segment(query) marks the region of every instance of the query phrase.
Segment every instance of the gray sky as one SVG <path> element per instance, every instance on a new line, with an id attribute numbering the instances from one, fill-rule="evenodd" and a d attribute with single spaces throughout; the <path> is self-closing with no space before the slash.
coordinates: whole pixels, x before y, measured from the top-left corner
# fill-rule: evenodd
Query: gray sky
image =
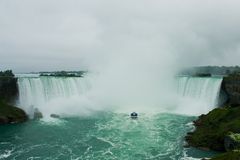
<path id="1" fill-rule="evenodd" d="M 170 0 L 137 0 L 39 0 L 0 0 L 0 70 L 11 68 L 16 72 L 42 71 L 45 70 L 65 70 L 98 69 L 128 65 L 143 66 L 162 67 L 162 64 L 169 64 L 173 67 L 182 67 L 194 65 L 240 65 L 240 0 Z"/>

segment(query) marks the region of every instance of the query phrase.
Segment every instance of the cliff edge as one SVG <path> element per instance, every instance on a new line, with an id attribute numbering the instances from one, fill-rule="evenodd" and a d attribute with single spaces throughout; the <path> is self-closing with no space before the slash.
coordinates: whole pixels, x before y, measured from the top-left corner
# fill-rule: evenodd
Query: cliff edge
<path id="1" fill-rule="evenodd" d="M 26 114 L 23 110 L 12 105 L 15 101 L 18 95 L 18 91 L 17 80 L 11 70 L 6 70 L 8 71 L 0 72 L 0 124 L 4 124 L 15 123 L 23 122 L 27 120 L 28 118 Z"/>

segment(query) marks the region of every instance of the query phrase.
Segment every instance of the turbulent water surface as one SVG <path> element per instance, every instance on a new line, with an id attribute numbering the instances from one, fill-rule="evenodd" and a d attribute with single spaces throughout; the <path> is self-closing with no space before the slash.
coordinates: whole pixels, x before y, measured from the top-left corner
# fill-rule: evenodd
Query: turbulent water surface
<path id="1" fill-rule="evenodd" d="M 135 160 L 146 159 L 163 160 L 192 159 L 191 157 L 199 158 L 200 157 L 208 157 L 214 154 L 192 149 L 184 149 L 184 135 L 193 128 L 189 123 L 195 118 L 193 117 L 169 114 L 141 115 L 138 120 L 131 120 L 127 114 L 100 113 L 93 116 L 81 118 L 72 118 L 54 119 L 43 121 L 30 121 L 24 124 L 7 126 L 0 126 L 0 159 L 49 159 L 60 159 L 64 160 L 68 159 L 85 160 L 113 159 L 126 160 L 124 159 Z"/>

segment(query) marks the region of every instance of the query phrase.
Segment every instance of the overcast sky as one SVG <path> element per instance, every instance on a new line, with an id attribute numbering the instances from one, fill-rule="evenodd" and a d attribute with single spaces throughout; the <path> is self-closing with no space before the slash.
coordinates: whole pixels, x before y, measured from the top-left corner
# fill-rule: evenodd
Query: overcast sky
<path id="1" fill-rule="evenodd" d="M 125 62 L 127 66 L 134 62 L 136 67 L 140 64 L 147 65 L 157 63 L 165 63 L 176 64 L 176 66 L 207 65 L 240 65 L 240 0 L 234 0 L 7 0 L 6 0 L 0 0 L 0 70 L 11 68 L 16 72 L 42 71 L 45 70 L 66 70 L 97 69 L 115 64 Z"/>

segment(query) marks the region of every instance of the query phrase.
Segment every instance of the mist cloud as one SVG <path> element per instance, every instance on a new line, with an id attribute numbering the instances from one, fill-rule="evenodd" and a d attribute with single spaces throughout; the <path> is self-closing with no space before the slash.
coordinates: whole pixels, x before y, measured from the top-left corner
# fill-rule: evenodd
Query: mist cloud
<path id="1" fill-rule="evenodd" d="M 121 69 L 125 66 L 130 66 L 134 68 L 133 71 L 137 68 L 143 69 L 147 66 L 152 65 L 145 70 L 154 70 L 154 68 L 175 68 L 196 65 L 238 65 L 240 56 L 240 32 L 238 31 L 240 27 L 240 18 L 239 1 L 232 0 L 224 1 L 218 0 L 205 1 L 185 0 L 181 1 L 175 0 L 170 1 L 156 0 L 149 1 L 143 0 L 117 1 L 107 0 L 102 0 L 80 1 L 74 0 L 68 1 L 60 0 L 53 0 L 49 1 L 45 0 L 24 0 L 20 1 L 14 0 L 4 0 L 0 2 L 0 69 L 12 68 L 16 72 L 23 72 L 49 70 L 79 70 L 84 69 L 97 70 L 105 69 L 111 66 L 116 69 Z"/>

